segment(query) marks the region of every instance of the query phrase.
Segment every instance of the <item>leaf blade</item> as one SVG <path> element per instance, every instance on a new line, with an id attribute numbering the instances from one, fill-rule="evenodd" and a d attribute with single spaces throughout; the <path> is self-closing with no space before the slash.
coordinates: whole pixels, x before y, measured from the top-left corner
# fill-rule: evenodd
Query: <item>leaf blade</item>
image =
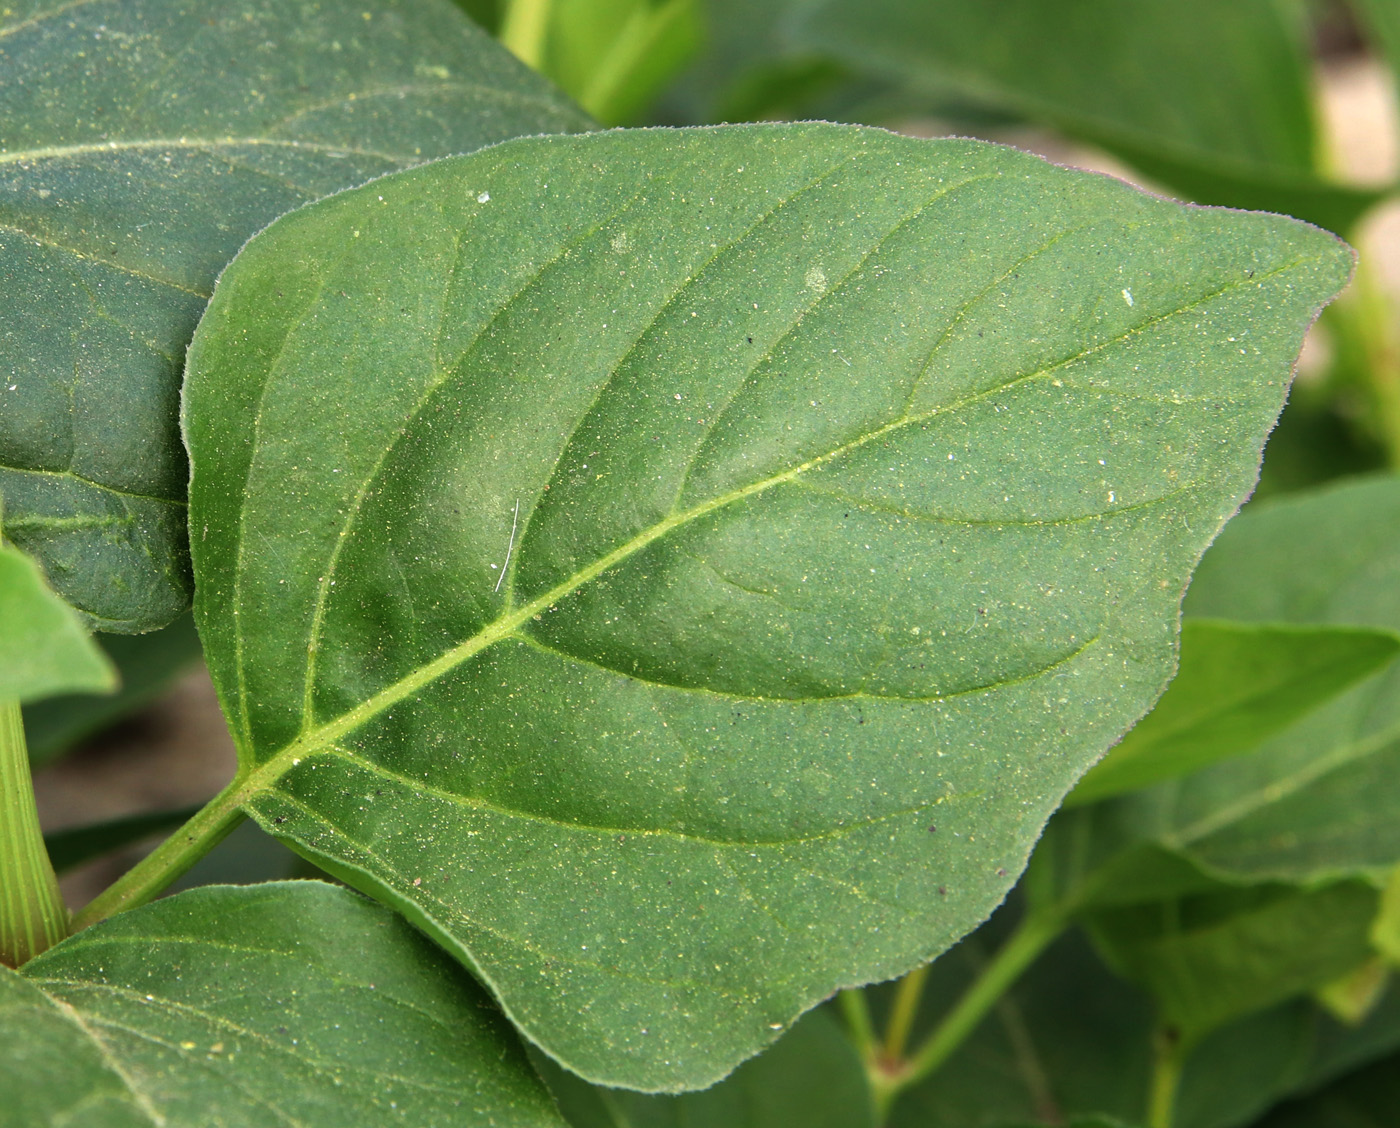
<path id="1" fill-rule="evenodd" d="M 995 148 L 901 140 L 868 131 L 797 125 L 520 141 L 336 197 L 281 220 L 231 267 L 193 346 L 184 422 L 194 455 L 201 630 L 239 744 L 251 814 L 320 864 L 406 913 L 483 977 L 533 1041 L 593 1080 L 654 1090 L 712 1082 L 837 985 L 896 973 L 947 945 L 998 900 L 1069 779 L 1156 694 L 1169 660 L 1176 594 L 1203 543 L 1178 544 L 1178 513 L 1204 538 L 1243 496 L 1300 329 L 1347 265 L 1331 240 L 1275 220 L 1186 211 Z M 1065 281 L 1109 236 L 1163 225 L 1123 252 L 1144 282 L 1076 293 Z M 1038 438 L 1050 420 L 1105 457 L 1150 433 L 1170 465 L 1074 456 Z M 1006 792 L 1006 736 L 985 729 L 995 711 L 1032 718 L 1017 748 L 1048 766 Z M 1231 402 L 1228 471 L 1186 438 L 1215 395 Z M 1249 308 L 1256 334 L 1279 334 L 1271 386 L 1226 331 Z M 1186 241 L 1207 263 L 1200 278 L 1151 273 L 1164 239 Z M 1006 491 L 1004 411 L 1021 422 L 1019 478 L 1043 484 L 1013 498 Z M 1184 359 L 1114 396 L 1135 349 Z M 858 971 L 819 937 L 841 927 L 861 935 Z M 1067 546 L 1037 575 L 1024 564 L 1036 537 Z M 312 392 L 311 373 L 374 373 L 374 380 L 335 379 L 334 403 Z M 1251 295 L 1296 295 L 1268 330 Z M 1105 580 L 1107 540 L 1144 554 Z M 908 177 L 886 207 L 872 206 L 872 184 Z M 1044 688 L 1063 675 L 1088 688 L 1052 702 Z M 899 749 L 872 783 L 863 765 L 879 749 Z M 274 277 L 284 300 L 259 300 Z M 306 248 L 342 247 L 328 263 Z"/>

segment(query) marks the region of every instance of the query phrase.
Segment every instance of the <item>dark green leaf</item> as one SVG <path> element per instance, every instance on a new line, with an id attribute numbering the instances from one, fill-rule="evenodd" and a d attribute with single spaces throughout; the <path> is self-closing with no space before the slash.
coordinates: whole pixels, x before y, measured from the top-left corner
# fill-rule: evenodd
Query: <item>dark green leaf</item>
<path id="1" fill-rule="evenodd" d="M 0 540 L 0 702 L 29 702 L 58 693 L 82 690 L 98 692 L 116 688 L 116 672 L 81 623 L 77 614 L 49 588 L 34 560 Z"/>
<path id="2" fill-rule="evenodd" d="M 350 892 L 320 883 L 294 882 L 243 888 L 205 887 L 120 915 L 62 942 L 15 973 L 0 967 L 0 1094 L 6 1123 L 21 1128 L 68 1124 L 154 1128 L 203 1128 L 211 1124 L 332 1126 L 484 1124 L 543 1127 L 563 1124 L 509 1029 L 475 985 L 402 921 Z"/>
<path id="3" fill-rule="evenodd" d="M 176 829 L 201 809 L 193 807 L 128 816 L 99 823 L 48 833 L 44 837 L 50 860 L 55 870 L 60 873 L 133 843 Z"/>
<path id="4" fill-rule="evenodd" d="M 943 950 L 998 903 L 1067 786 L 1155 699 L 1171 667 L 1178 597 L 1197 555 L 1249 489 L 1305 325 L 1346 276 L 1349 256 L 1330 236 L 1288 220 L 1183 207 L 1003 148 L 810 124 L 524 140 L 376 182 L 283 218 L 230 266 L 192 347 L 186 395 L 201 633 L 239 745 L 247 810 L 322 865 L 401 908 L 480 973 L 533 1040 L 589 1080 L 662 1090 L 710 1084 L 838 986 L 897 974 Z"/>
<path id="5" fill-rule="evenodd" d="M 1377 1062 L 1329 1085 L 1316 1093 L 1281 1106 L 1257 1123 L 1256 1128 L 1394 1128 L 1400 1103 L 1400 1056 Z"/>
<path id="6" fill-rule="evenodd" d="M 1161 700 L 1109 755 L 1089 772 L 1067 798 L 1066 807 L 1091 802 L 1181 776 L 1257 747 L 1262 741 L 1354 683 L 1392 662 L 1400 651 L 1400 638 L 1390 632 L 1350 628 L 1234 623 L 1223 621 L 1189 620 L 1182 625 L 1180 670 Z"/>
<path id="7" fill-rule="evenodd" d="M 202 653 L 191 615 L 183 615 L 164 629 L 144 635 L 98 635 L 93 639 L 115 666 L 121 682 L 118 692 L 108 695 L 63 695 L 24 707 L 24 717 L 31 763 L 37 766 L 56 758 L 79 741 L 142 707 L 161 693 L 181 673 L 192 666 Z"/>
<path id="8" fill-rule="evenodd" d="M 368 0 L 357 4 L 235 0 L 212 5 L 196 0 L 39 0 L 0 12 L 0 265 L 10 317 L 0 349 L 0 487 L 8 512 L 7 535 L 40 560 L 53 585 L 101 629 L 134 633 L 162 626 L 188 605 L 184 454 L 177 434 L 176 407 L 184 350 L 218 273 L 248 236 L 290 208 L 385 172 L 522 134 L 583 128 L 584 116 L 443 0 Z"/>
<path id="9" fill-rule="evenodd" d="M 1076 931 L 1052 946 L 943 1068 L 902 1097 L 895 1105 L 890 1128 L 979 1128 L 1005 1122 L 1067 1119 L 1101 1112 L 1135 1124 L 1146 1105 L 1151 1069 L 1152 1008 L 1139 990 L 1108 972 Z M 1393 989 L 1359 1028 L 1342 1026 L 1306 999 L 1297 999 L 1241 1019 L 1207 1036 L 1187 1062 L 1178 1101 L 1177 1128 L 1227 1128 L 1247 1124 L 1276 1101 L 1348 1071 L 1400 1047 L 1400 990 Z M 926 1031 L 964 990 L 995 946 L 998 918 L 932 966 L 918 1031 Z"/>
<path id="10" fill-rule="evenodd" d="M 1072 5 L 1020 0 L 992 4 L 966 0 L 820 0 L 808 12 L 796 40 L 872 73 L 923 86 L 940 98 L 952 90 L 1104 146 L 1155 178 L 1205 202 L 1282 211 L 1343 231 L 1384 194 L 1332 185 L 1317 175 L 1309 65 L 1300 6 L 1271 0 L 1146 0 L 1082 0 Z"/>
<path id="11" fill-rule="evenodd" d="M 838 1025 L 824 1009 L 806 1016 L 764 1053 L 740 1066 L 730 1077 L 704 1092 L 673 1096 L 651 1096 L 591 1086 L 541 1056 L 538 1064 L 572 1128 L 792 1128 L 874 1128 L 873 1104 L 862 1063 Z"/>
<path id="12" fill-rule="evenodd" d="M 1155 998 L 1163 1020 L 1192 1045 L 1203 1035 L 1232 1020 L 1320 986 L 1362 964 L 1370 955 L 1369 930 L 1379 905 L 1376 890 L 1364 882 L 1347 882 L 1313 891 L 1288 888 L 1257 887 L 1099 912 L 1089 918 L 1096 940 L 1119 971 L 1145 987 Z"/>

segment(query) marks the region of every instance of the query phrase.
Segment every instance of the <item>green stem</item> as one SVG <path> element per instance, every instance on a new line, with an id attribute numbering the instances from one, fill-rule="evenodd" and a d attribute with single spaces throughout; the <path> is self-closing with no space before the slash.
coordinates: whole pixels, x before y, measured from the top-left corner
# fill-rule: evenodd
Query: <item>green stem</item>
<path id="1" fill-rule="evenodd" d="M 1176 1098 L 1184 1065 L 1189 1047 L 1178 1031 L 1161 1025 L 1153 1035 L 1154 1061 L 1146 1115 L 1146 1128 L 1173 1128 Z"/>
<path id="2" fill-rule="evenodd" d="M 886 1029 L 883 1048 L 883 1055 L 886 1062 L 891 1064 L 902 1062 L 910 1033 L 921 1001 L 930 966 L 926 964 L 914 969 L 899 982 Z"/>
<path id="3" fill-rule="evenodd" d="M 238 777 L 170 837 L 78 913 L 74 920 L 74 931 L 79 930 L 117 913 L 149 902 L 211 850 L 243 820 L 242 804 L 261 788 L 257 772 Z"/>
<path id="4" fill-rule="evenodd" d="M 526 64 L 537 71 L 543 69 L 544 51 L 551 14 L 552 0 L 509 0 L 502 22 L 500 37 L 501 42 Z"/>
<path id="5" fill-rule="evenodd" d="M 877 1105 L 883 1117 L 901 1092 L 934 1073 L 973 1032 L 999 1000 L 1050 943 L 1062 933 L 1068 922 L 1067 914 L 1060 905 L 1028 914 L 938 1026 L 902 1065 L 874 1078 Z"/>
<path id="6" fill-rule="evenodd" d="M 867 1063 L 873 1060 L 876 1052 L 877 1042 L 867 1001 L 863 991 L 856 989 L 845 989 L 838 994 L 838 1002 L 847 1026 L 849 1037 L 862 1060 Z"/>
<path id="7" fill-rule="evenodd" d="M 40 829 L 29 764 L 21 711 L 17 701 L 0 701 L 0 962 L 16 968 L 64 938 L 69 932 L 69 915 L 63 902 Z"/>

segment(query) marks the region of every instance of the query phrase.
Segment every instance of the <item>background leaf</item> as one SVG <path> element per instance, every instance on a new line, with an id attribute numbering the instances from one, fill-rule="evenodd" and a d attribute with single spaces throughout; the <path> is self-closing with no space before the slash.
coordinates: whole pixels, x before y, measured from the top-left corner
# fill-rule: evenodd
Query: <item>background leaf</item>
<path id="1" fill-rule="evenodd" d="M 64 694 L 25 706 L 23 713 L 31 765 L 38 766 L 58 758 L 78 742 L 154 700 L 173 680 L 200 660 L 201 647 L 190 615 L 182 615 L 167 627 L 145 635 L 95 635 L 93 641 L 116 669 L 121 687 L 108 695 Z"/>
<path id="2" fill-rule="evenodd" d="M 213 6 L 193 0 L 39 0 L 0 13 L 0 264 L 12 317 L 0 348 L 0 485 L 8 515 L 7 536 L 40 560 L 54 587 L 104 631 L 140 632 L 166 624 L 188 605 L 184 454 L 176 430 L 177 398 L 184 350 L 218 273 L 251 234 L 293 207 L 380 174 L 517 135 L 585 128 L 587 118 L 443 0 L 367 0 L 353 5 L 234 0 Z"/>
<path id="3" fill-rule="evenodd" d="M 1066 807 L 1092 802 L 1193 772 L 1253 747 L 1352 684 L 1394 661 L 1400 648 L 1400 638 L 1389 632 L 1189 619 L 1182 625 L 1180 670 L 1157 705 L 1068 795 Z"/>
<path id="4" fill-rule="evenodd" d="M 809 1013 L 762 1055 L 741 1065 L 732 1075 L 705 1091 L 674 1096 L 653 1096 L 591 1086 L 540 1055 L 536 1061 L 572 1128 L 790 1128 L 874 1128 L 873 1104 L 862 1063 L 839 1026 L 826 1010 Z"/>
<path id="5" fill-rule="evenodd" d="M 1248 491 L 1305 325 L 1348 273 L 1348 254 L 1327 235 L 1285 219 L 1184 208 L 1002 148 L 811 124 L 525 140 L 376 182 L 288 216 L 250 244 L 226 273 L 191 351 L 185 422 L 193 455 L 199 623 L 245 773 L 229 797 L 330 871 L 398 906 L 482 975 L 531 1039 L 590 1080 L 652 1090 L 711 1083 L 837 986 L 896 975 L 948 946 L 999 902 L 1068 784 L 1156 697 L 1172 663 L 1178 595 L 1199 552 Z"/>
<path id="6" fill-rule="evenodd" d="M 1318 175 L 1303 5 L 1275 0 L 1138 0 L 1128 5 L 1105 0 L 1048 3 L 1044 0 L 1012 0 L 994 5 L 965 0 L 820 0 L 805 11 L 794 40 L 873 74 L 898 77 L 943 99 L 951 91 L 1100 145 L 1160 182 L 1208 203 L 1281 211 L 1345 233 L 1385 193 L 1331 184 Z"/>
<path id="7" fill-rule="evenodd" d="M 549 1128 L 562 1124 L 510 1031 L 476 986 L 401 920 L 348 891 L 321 883 L 291 882 L 244 888 L 206 886 L 115 917 L 66 940 L 15 972 L 0 968 L 0 1091 L 10 1124 L 27 1126 L 66 1123 L 203 1128 L 213 1115 L 235 1124 L 440 1125 L 459 1122 Z"/>
<path id="8" fill-rule="evenodd" d="M 21 552 L 0 541 L 0 701 L 31 701 L 57 693 L 79 690 L 100 691 L 116 688 L 115 670 L 90 637 L 73 610 L 49 588 L 35 563 Z"/>
<path id="9" fill-rule="evenodd" d="M 1400 1107 L 1400 1056 L 1373 1064 L 1327 1086 L 1318 1092 L 1282 1106 L 1259 1122 L 1258 1128 L 1390 1128 L 1394 1123 L 1396 1107 Z"/>

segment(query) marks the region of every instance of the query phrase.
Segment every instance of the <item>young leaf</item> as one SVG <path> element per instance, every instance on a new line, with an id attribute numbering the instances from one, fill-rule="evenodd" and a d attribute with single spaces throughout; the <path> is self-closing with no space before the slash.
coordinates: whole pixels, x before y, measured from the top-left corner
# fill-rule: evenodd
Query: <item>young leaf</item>
<path id="1" fill-rule="evenodd" d="M 58 758 L 78 742 L 110 724 L 135 712 L 152 700 L 201 657 L 201 646 L 190 615 L 183 615 L 168 626 L 145 635 L 97 635 L 93 640 L 116 668 L 121 683 L 118 691 L 109 695 L 67 694 L 30 704 L 23 711 L 31 764 L 37 766 Z"/>
<path id="2" fill-rule="evenodd" d="M 427 1128 L 462 1123 L 561 1128 L 562 1123 L 511 1032 L 473 983 L 403 922 L 351 892 L 319 882 L 290 882 L 243 888 L 213 886 L 190 891 L 99 924 L 65 941 L 14 973 L 0 967 L 0 1090 L 8 1124 L 90 1123 L 195 1128 L 212 1123 L 377 1126 L 390 1122 Z"/>
<path id="3" fill-rule="evenodd" d="M 973 0 L 818 0 L 799 23 L 795 40 L 880 76 L 894 76 L 944 98 L 950 89 L 987 105 L 1055 126 L 1115 152 L 1150 176 L 1206 202 L 1273 210 L 1301 216 L 1336 230 L 1347 231 L 1384 193 L 1333 185 L 1317 175 L 1306 34 L 1298 7 L 1269 0 L 1135 0 L 1086 0 L 1070 5 L 1014 0 L 992 5 Z"/>
<path id="4" fill-rule="evenodd" d="M 653 1090 L 710 1084 L 836 987 L 895 975 L 936 954 L 987 914 L 1013 881 L 1046 816 L 1080 773 L 1155 699 L 1171 667 L 1178 597 L 1197 555 L 1248 491 L 1305 325 L 1346 277 L 1350 256 L 1330 236 L 1290 220 L 1183 207 L 995 146 L 809 124 L 530 139 L 390 177 L 291 214 L 254 240 L 227 271 L 192 347 L 185 399 L 200 631 L 241 752 L 241 777 L 226 796 L 321 864 L 398 907 L 480 973 L 532 1040 L 589 1080 Z"/>
<path id="5" fill-rule="evenodd" d="M 290 208 L 386 172 L 523 134 L 584 128 L 584 115 L 443 0 L 288 5 L 278 0 L 228 0 L 212 6 L 173 0 L 45 0 L 0 11 L 0 266 L 10 317 L 0 349 L 0 487 L 8 512 L 7 535 L 41 561 L 54 586 L 100 629 L 134 633 L 164 625 L 188 605 L 184 456 L 176 429 L 177 399 L 184 350 L 217 275 L 247 237 Z"/>
<path id="6" fill-rule="evenodd" d="M 863 1065 L 850 1043 L 828 1011 L 821 1009 L 808 1014 L 762 1055 L 741 1065 L 732 1075 L 704 1092 L 669 1096 L 644 1095 L 591 1086 L 541 1056 L 538 1066 L 572 1128 L 791 1128 L 874 1128 L 872 1099 Z"/>
<path id="7" fill-rule="evenodd" d="M 1354 683 L 1392 662 L 1400 651 L 1400 638 L 1390 632 L 1352 628 L 1230 623 L 1225 621 L 1189 620 L 1182 625 L 1180 671 L 1154 709 L 1126 735 L 1122 742 L 1084 777 L 1066 799 L 1066 807 L 1088 803 L 1184 775 L 1258 746 L 1262 741 Z"/>
<path id="8" fill-rule="evenodd" d="M 108 692 L 116 688 L 116 671 L 83 626 L 77 614 L 51 590 L 34 561 L 16 549 L 0 542 L 0 702 L 31 701 L 56 694 L 75 691 Z"/>

